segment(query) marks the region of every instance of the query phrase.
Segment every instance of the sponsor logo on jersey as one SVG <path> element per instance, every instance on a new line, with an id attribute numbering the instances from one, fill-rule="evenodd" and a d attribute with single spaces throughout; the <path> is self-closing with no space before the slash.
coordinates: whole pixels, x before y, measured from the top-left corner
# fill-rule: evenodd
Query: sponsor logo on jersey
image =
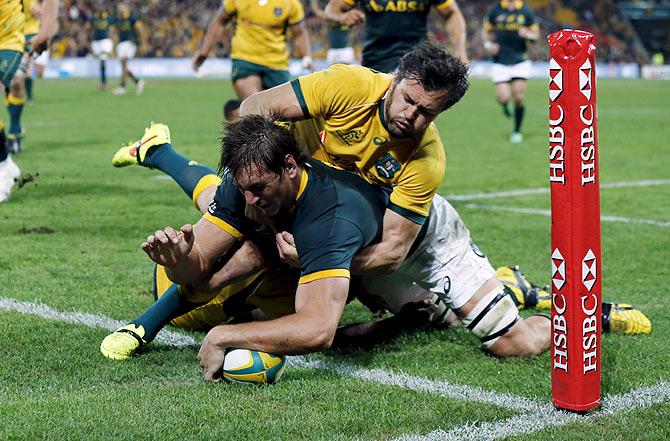
<path id="1" fill-rule="evenodd" d="M 408 12 L 423 11 L 429 8 L 423 1 L 409 0 L 410 1 L 402 0 L 370 0 L 366 5 L 366 9 L 375 12 Z"/>
<path id="2" fill-rule="evenodd" d="M 274 10 L 274 15 L 277 17 L 281 16 L 282 12 L 282 8 L 278 7 L 275 7 Z"/>

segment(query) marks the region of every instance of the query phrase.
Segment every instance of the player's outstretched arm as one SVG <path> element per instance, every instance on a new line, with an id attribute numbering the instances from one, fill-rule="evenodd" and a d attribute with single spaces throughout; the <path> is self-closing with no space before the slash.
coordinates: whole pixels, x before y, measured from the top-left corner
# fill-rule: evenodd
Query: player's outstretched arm
<path id="1" fill-rule="evenodd" d="M 32 40 L 30 54 L 40 54 L 48 48 L 51 40 L 58 31 L 58 13 L 60 2 L 59 0 L 44 0 L 42 4 L 41 17 L 41 24 L 39 32 Z"/>
<path id="2" fill-rule="evenodd" d="M 293 45 L 298 56 L 303 58 L 302 59 L 303 68 L 314 72 L 314 63 L 311 54 L 309 34 L 305 25 L 304 21 L 299 22 L 299 23 L 289 26 L 289 30 L 292 37 Z"/>
<path id="3" fill-rule="evenodd" d="M 380 274 L 393 272 L 401 265 L 408 253 L 421 228 L 420 225 L 404 217 L 392 210 L 386 209 L 383 221 L 383 231 L 381 241 L 365 248 L 355 255 L 352 261 L 351 270 L 353 274 L 362 275 Z"/>
<path id="4" fill-rule="evenodd" d="M 438 7 L 437 10 L 446 20 L 445 26 L 447 34 L 455 52 L 455 54 L 462 62 L 466 63 L 469 61 L 466 50 L 466 23 L 462 13 L 456 1 L 452 1 L 449 5 L 443 8 Z"/>
<path id="5" fill-rule="evenodd" d="M 215 17 L 210 22 L 207 29 L 202 45 L 194 55 L 192 61 L 192 69 L 197 72 L 206 59 L 216 43 L 222 40 L 225 30 L 225 26 L 232 17 L 226 13 L 223 7 L 220 7 Z"/>
<path id="6" fill-rule="evenodd" d="M 242 102 L 239 112 L 241 117 L 254 114 L 266 116 L 275 115 L 282 119 L 294 121 L 305 119 L 305 116 L 291 84 L 292 83 L 285 83 L 283 84 L 254 94 L 248 97 Z"/>
<path id="7" fill-rule="evenodd" d="M 253 349 L 280 355 L 302 354 L 326 349 L 331 346 L 348 295 L 349 279 L 341 277 L 330 277 L 299 285 L 296 295 L 295 306 L 296 312 L 275 320 L 231 325 L 220 325 L 212 329 L 203 341 L 199 354 L 200 362 L 205 380 L 214 381 L 219 379 L 226 348 L 233 347 Z"/>
<path id="8" fill-rule="evenodd" d="M 324 14 L 327 20 L 343 26 L 353 26 L 365 22 L 365 15 L 360 9 L 354 9 L 354 6 L 345 3 L 344 0 L 330 0 L 324 10 Z"/>
<path id="9" fill-rule="evenodd" d="M 175 283 L 183 285 L 193 284 L 207 277 L 217 259 L 231 248 L 236 240 L 233 236 L 210 222 L 201 219 L 195 226 L 185 225 L 178 231 L 170 227 L 157 231 L 148 237 L 141 247 L 154 262 L 164 266 L 169 279 Z"/>

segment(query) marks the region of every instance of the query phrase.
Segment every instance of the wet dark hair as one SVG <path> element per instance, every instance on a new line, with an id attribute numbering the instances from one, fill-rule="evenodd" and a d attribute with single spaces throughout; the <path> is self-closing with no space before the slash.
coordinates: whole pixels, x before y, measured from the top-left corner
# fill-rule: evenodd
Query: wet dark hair
<path id="1" fill-rule="evenodd" d="M 304 164 L 306 158 L 292 135 L 283 123 L 278 123 L 276 118 L 272 116 L 268 117 L 257 115 L 249 115 L 240 118 L 236 121 L 225 124 L 224 131 L 221 141 L 221 154 L 218 172 L 221 175 L 225 169 L 229 170 L 233 177 L 237 177 L 239 172 L 254 165 L 259 169 L 281 174 L 286 166 L 285 158 L 287 154 L 292 155 L 298 165 Z"/>
<path id="2" fill-rule="evenodd" d="M 453 106 L 462 98 L 469 86 L 467 65 L 462 62 L 439 44 L 427 40 L 419 43 L 409 52 L 402 57 L 395 75 L 397 80 L 407 79 L 417 81 L 428 92 L 447 90 L 447 99 L 441 110 L 445 110 Z"/>
<path id="3" fill-rule="evenodd" d="M 223 108 L 223 111 L 224 117 L 226 121 L 230 121 L 232 113 L 236 110 L 238 110 L 241 104 L 241 101 L 237 100 L 228 100 L 225 104 Z"/>

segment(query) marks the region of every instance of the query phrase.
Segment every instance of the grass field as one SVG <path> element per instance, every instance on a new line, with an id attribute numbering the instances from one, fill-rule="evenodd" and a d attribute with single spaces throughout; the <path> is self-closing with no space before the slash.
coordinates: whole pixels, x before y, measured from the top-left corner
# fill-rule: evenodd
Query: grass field
<path id="1" fill-rule="evenodd" d="M 634 303 L 652 319 L 653 334 L 645 336 L 606 335 L 603 340 L 603 379 L 604 411 L 587 419 L 550 410 L 549 355 L 501 361 L 480 351 L 476 339 L 463 329 L 409 333 L 371 351 L 336 351 L 293 359 L 281 382 L 268 388 L 201 382 L 195 343 L 181 347 L 159 344 L 125 364 L 106 360 L 99 352 L 100 341 L 116 323 L 136 316 L 151 303 L 151 263 L 138 246 L 154 229 L 196 221 L 199 216 L 177 185 L 153 171 L 132 167 L 120 170 L 111 167 L 111 155 L 121 143 L 139 138 L 150 119 L 169 124 L 175 148 L 199 162 L 215 166 L 222 103 L 233 95 L 228 81 L 149 81 L 144 95 L 119 97 L 98 91 L 93 80 L 37 81 L 35 105 L 26 107 L 23 120 L 28 132 L 24 151 L 16 159 L 24 174 L 33 176 L 0 210 L 0 439 L 286 439 L 482 439 L 509 436 L 516 439 L 670 439 L 670 298 L 668 294 L 670 246 L 670 84 L 650 81 L 602 80 L 598 82 L 601 183 L 627 182 L 601 191 L 603 216 L 618 217 L 603 223 L 603 298 Z M 440 193 L 462 195 L 547 187 L 547 102 L 545 81 L 530 81 L 524 144 L 508 144 L 511 124 L 494 104 L 490 81 L 474 80 L 465 100 L 437 120 L 448 154 L 447 176 Z M 517 264 L 538 284 L 549 282 L 550 218 L 513 209 L 549 210 L 547 193 L 474 199 L 464 197 L 453 199 L 477 242 L 495 266 Z M 351 304 L 345 312 L 345 322 L 369 317 L 360 305 Z M 203 335 L 175 331 L 199 341 Z"/>

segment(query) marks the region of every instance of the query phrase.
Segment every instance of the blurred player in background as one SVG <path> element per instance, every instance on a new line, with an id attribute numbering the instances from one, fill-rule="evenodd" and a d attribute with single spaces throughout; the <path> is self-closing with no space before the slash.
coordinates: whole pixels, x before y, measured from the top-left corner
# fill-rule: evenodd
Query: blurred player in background
<path id="1" fill-rule="evenodd" d="M 116 95 L 124 95 L 126 92 L 126 81 L 129 77 L 135 84 L 135 93 L 138 95 L 143 94 L 145 82 L 134 75 L 129 67 L 129 60 L 134 58 L 138 48 L 138 41 L 141 48 L 146 47 L 146 38 L 144 26 L 130 10 L 128 5 L 122 3 L 118 5 L 118 11 L 112 22 L 112 27 L 118 35 L 118 43 L 116 49 L 116 54 L 119 58 L 121 63 L 122 71 L 119 87 L 115 88 L 112 92 Z"/>
<path id="2" fill-rule="evenodd" d="M 26 99 L 29 104 L 33 102 L 33 80 L 32 76 L 33 72 L 37 78 L 43 78 L 44 72 L 50 58 L 48 48 L 36 57 L 28 57 L 25 54 L 23 59 L 28 61 L 25 78 Z M 40 25 L 40 19 L 42 11 L 42 6 L 40 2 L 34 0 L 30 0 L 30 13 L 26 13 L 26 47 L 29 52 L 30 43 L 39 29 Z M 28 23 L 32 20 L 34 24 L 30 25 Z M 29 30 L 34 32 L 29 33 Z"/>
<path id="3" fill-rule="evenodd" d="M 510 139 L 510 143 L 521 143 L 523 139 L 521 128 L 525 110 L 524 101 L 524 96 L 527 85 L 527 80 L 531 73 L 531 63 L 526 54 L 528 41 L 536 41 L 539 37 L 539 27 L 533 10 L 521 0 L 504 0 L 493 4 L 484 18 L 482 34 L 485 49 L 493 58 L 493 66 L 491 72 L 491 78 L 494 83 L 497 100 L 503 108 L 503 112 L 507 117 L 511 116 L 509 105 L 510 97 L 514 103 L 514 127 Z"/>
<path id="4" fill-rule="evenodd" d="M 110 58 L 113 51 L 113 42 L 109 34 L 112 18 L 107 10 L 104 8 L 105 2 L 99 1 L 95 4 L 95 10 L 86 25 L 93 34 L 91 49 L 92 53 L 100 62 L 100 81 L 99 86 L 100 90 L 107 90 L 107 82 L 106 61 Z"/>
<path id="5" fill-rule="evenodd" d="M 23 11 L 24 6 L 20 0 L 9 0 L 0 3 L 0 79 L 7 92 L 22 59 L 22 53 L 25 48 L 24 28 L 25 18 Z M 3 122 L 0 119 L 0 203 L 8 199 L 15 181 L 20 175 L 20 170 L 11 157 Z M 59 4 L 58 0 L 44 0 L 42 15 L 42 22 L 37 35 L 33 38 L 29 55 L 42 53 L 48 46 L 51 39 L 56 33 L 58 29 L 57 17 Z"/>
<path id="6" fill-rule="evenodd" d="M 225 33 L 225 25 L 235 18 L 235 30 L 231 41 L 232 81 L 237 95 L 241 101 L 256 92 L 274 87 L 290 80 L 288 69 L 289 54 L 287 50 L 287 35 L 291 35 L 294 50 L 298 56 L 302 57 L 303 68 L 313 70 L 313 64 L 308 33 L 304 23 L 304 10 L 300 0 L 226 0 L 210 22 L 202 45 L 193 57 L 192 65 L 196 72 L 207 58 L 217 42 L 221 41 Z"/>
<path id="7" fill-rule="evenodd" d="M 466 50 L 466 29 L 465 20 L 455 0 L 419 0 L 415 1 L 391 0 L 379 3 L 373 0 L 361 0 L 363 11 L 355 9 L 358 0 L 330 0 L 325 9 L 325 14 L 328 19 L 343 26 L 352 26 L 365 22 L 365 39 L 363 48 L 362 65 L 382 72 L 389 73 L 396 69 L 402 56 L 409 51 L 418 43 L 427 38 L 427 18 L 432 6 L 445 20 L 445 27 L 455 54 L 463 63 L 468 61 Z"/>
<path id="8" fill-rule="evenodd" d="M 329 46 L 327 51 L 326 60 L 328 65 L 339 63 L 346 64 L 351 64 L 357 62 L 354 48 L 350 44 L 350 27 L 347 25 L 336 24 L 329 20 L 327 18 L 321 4 L 328 3 L 321 0 L 310 0 L 310 6 L 315 15 L 323 20 L 328 27 L 327 41 Z"/>

